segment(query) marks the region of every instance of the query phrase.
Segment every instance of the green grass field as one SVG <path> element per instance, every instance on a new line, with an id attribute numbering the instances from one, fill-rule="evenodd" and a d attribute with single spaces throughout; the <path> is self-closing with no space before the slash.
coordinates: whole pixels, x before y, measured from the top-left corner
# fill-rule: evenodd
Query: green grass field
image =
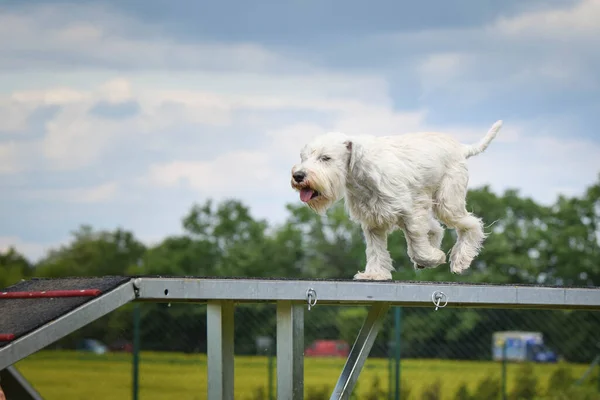
<path id="1" fill-rule="evenodd" d="M 47 400 L 131 399 L 131 355 L 114 353 L 99 356 L 82 353 L 62 351 L 42 351 L 22 360 L 16 365 L 19 370 Z M 140 375 L 140 400 L 177 399 L 206 399 L 206 356 L 169 353 L 145 353 L 141 353 Z M 472 388 L 482 379 L 490 375 L 499 378 L 501 369 L 500 363 L 488 362 L 470 362 L 435 360 L 409 360 L 402 360 L 401 371 L 403 380 L 409 383 L 414 399 L 419 399 L 423 389 L 440 379 L 443 392 L 447 394 L 447 399 L 452 399 L 459 385 L 464 381 Z M 267 357 L 237 356 L 235 360 L 235 387 L 236 399 L 250 399 L 253 392 L 259 387 L 267 388 L 268 376 Z M 305 358 L 305 393 L 311 388 L 327 386 L 328 392 L 332 389 L 343 366 L 344 359 L 322 358 Z M 386 389 L 388 385 L 388 361 L 384 359 L 368 359 L 359 380 L 357 390 L 360 395 L 368 390 L 375 377 L 379 377 L 381 388 Z M 546 386 L 550 375 L 557 365 L 534 365 L 534 370 L 542 389 Z M 508 390 L 512 387 L 514 377 L 518 372 L 518 365 L 508 365 Z M 569 364 L 575 377 L 581 377 L 588 365 Z"/>

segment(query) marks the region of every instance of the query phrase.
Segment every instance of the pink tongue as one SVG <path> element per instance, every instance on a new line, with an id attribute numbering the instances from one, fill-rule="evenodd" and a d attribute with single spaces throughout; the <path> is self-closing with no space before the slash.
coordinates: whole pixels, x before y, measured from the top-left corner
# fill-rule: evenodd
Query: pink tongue
<path id="1" fill-rule="evenodd" d="M 300 192 L 300 198 L 302 202 L 308 202 L 311 198 L 313 194 L 313 190 L 307 188 L 303 188 Z"/>

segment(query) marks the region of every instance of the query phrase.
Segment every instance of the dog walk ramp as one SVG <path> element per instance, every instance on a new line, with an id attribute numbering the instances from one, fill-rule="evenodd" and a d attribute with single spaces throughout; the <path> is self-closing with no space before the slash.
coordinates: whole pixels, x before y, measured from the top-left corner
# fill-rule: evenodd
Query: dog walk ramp
<path id="1" fill-rule="evenodd" d="M 207 304 L 208 400 L 233 400 L 234 388 L 234 313 L 237 303 L 276 303 L 277 400 L 302 400 L 304 388 L 304 315 L 322 304 L 349 305 L 369 305 L 370 309 L 356 339 L 331 395 L 330 400 L 349 399 L 387 313 L 391 306 L 430 307 L 432 312 L 443 312 L 444 307 L 460 307 L 589 310 L 600 310 L 600 288 L 573 288 L 524 285 L 494 285 L 457 283 L 389 281 L 383 282 L 343 280 L 309 280 L 245 278 L 177 277 L 93 277 L 95 278 L 34 279 L 0 290 L 0 372 L 11 374 L 23 393 L 27 388 L 11 365 L 131 301 L 152 302 L 186 302 Z M 15 399 L 40 398 L 30 391 L 28 395 L 13 395 Z"/>
<path id="2" fill-rule="evenodd" d="M 36 279 L 21 282 L 4 289 L 0 289 L 0 371 L 71 333 L 133 300 L 135 296 L 130 277 L 92 277 L 88 278 Z"/>

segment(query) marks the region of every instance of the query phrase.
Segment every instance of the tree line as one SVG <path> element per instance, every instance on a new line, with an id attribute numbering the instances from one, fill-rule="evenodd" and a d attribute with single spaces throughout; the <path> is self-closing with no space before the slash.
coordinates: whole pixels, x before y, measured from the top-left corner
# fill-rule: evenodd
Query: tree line
<path id="1" fill-rule="evenodd" d="M 365 264 L 364 243 L 360 227 L 350 221 L 340 203 L 324 216 L 319 216 L 301 204 L 288 204 L 285 223 L 276 226 L 252 216 L 248 207 L 234 198 L 216 203 L 210 199 L 193 205 L 182 219 L 183 234 L 167 237 L 157 245 L 147 246 L 130 231 L 121 228 L 101 232 L 85 224 L 73 232 L 69 243 L 51 250 L 35 264 L 13 247 L 0 254 L 0 289 L 32 277 L 127 275 L 270 277 L 351 279 Z M 592 286 L 600 283 L 600 178 L 579 196 L 559 196 L 553 204 L 543 205 L 511 189 L 497 195 L 487 186 L 470 190 L 468 194 L 468 209 L 484 219 L 488 235 L 481 253 L 464 275 L 451 275 L 447 264 L 415 273 L 407 256 L 402 232 L 396 232 L 389 237 L 389 247 L 396 269 L 395 280 L 449 281 L 570 286 Z M 600 327 L 594 313 L 584 311 L 568 312 L 445 309 L 443 313 L 423 315 L 421 310 L 406 309 L 403 315 L 403 343 L 406 355 L 446 356 L 456 358 L 490 358 L 489 346 L 474 345 L 472 338 L 490 334 L 490 329 L 522 329 L 543 330 L 547 327 L 558 327 L 544 332 L 549 344 L 560 346 L 562 355 L 574 361 L 594 358 L 596 345 L 595 333 Z M 184 305 L 144 304 L 142 319 L 142 336 L 144 347 L 159 350 L 198 351 L 205 347 L 206 330 L 204 308 Z M 321 318 L 311 317 L 314 323 L 307 327 L 308 339 L 320 337 L 351 337 L 364 316 L 364 309 L 339 307 L 332 309 L 315 307 L 310 313 L 329 313 Z M 236 315 L 236 350 L 249 353 L 256 352 L 254 337 L 274 332 L 275 316 L 269 305 L 242 307 Z M 94 336 L 107 342 L 131 335 L 131 307 L 125 307 L 69 337 Z M 456 237 L 454 231 L 446 230 L 442 246 L 444 251 L 449 251 Z M 379 340 L 383 354 L 390 336 L 385 329 Z M 536 313 L 543 323 L 528 317 Z"/>

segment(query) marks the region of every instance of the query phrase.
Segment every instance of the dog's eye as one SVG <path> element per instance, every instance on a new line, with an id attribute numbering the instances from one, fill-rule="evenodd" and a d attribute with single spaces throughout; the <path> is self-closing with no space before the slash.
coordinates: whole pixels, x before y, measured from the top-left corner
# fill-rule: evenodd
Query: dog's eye
<path id="1" fill-rule="evenodd" d="M 324 155 L 325 156 L 321 156 L 320 159 L 322 161 L 326 162 L 331 160 L 332 159 L 328 156 Z"/>

